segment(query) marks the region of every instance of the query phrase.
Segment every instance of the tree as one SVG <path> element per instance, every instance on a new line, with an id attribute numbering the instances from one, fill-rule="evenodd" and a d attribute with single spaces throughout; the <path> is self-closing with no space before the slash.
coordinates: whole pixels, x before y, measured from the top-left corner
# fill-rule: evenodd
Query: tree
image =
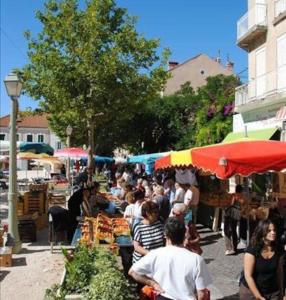
<path id="1" fill-rule="evenodd" d="M 63 139 L 65 138 L 65 129 L 69 123 L 74 128 L 73 143 L 82 145 L 88 133 L 92 134 L 88 144 L 94 144 L 93 133 L 95 127 L 96 141 L 100 144 L 107 141 L 110 151 L 116 143 L 113 139 L 121 133 L 121 125 L 126 123 L 134 114 L 161 90 L 168 76 L 164 68 L 168 55 L 168 50 L 164 50 L 161 59 L 157 53 L 159 42 L 156 38 L 148 40 L 138 34 L 135 29 L 136 19 L 129 17 L 125 9 L 116 7 L 114 0 L 87 0 L 85 7 L 80 8 L 77 0 L 64 0 L 60 2 L 55 0 L 50 0 L 45 3 L 45 11 L 37 11 L 36 16 L 43 26 L 37 38 L 33 38 L 29 31 L 25 34 L 28 41 L 29 49 L 28 54 L 30 61 L 22 70 L 23 74 L 25 92 L 40 102 L 40 107 L 50 114 L 50 124 L 53 130 Z M 94 118 L 97 113 L 104 113 L 102 117 Z"/>
<path id="2" fill-rule="evenodd" d="M 174 150 L 179 150 L 221 142 L 226 135 L 231 131 L 235 87 L 239 84 L 237 80 L 234 76 L 217 75 L 217 76 L 207 78 L 207 84 L 194 91 L 188 82 L 183 85 L 180 90 L 173 95 L 154 100 L 149 102 L 145 110 L 136 115 L 136 121 L 130 124 L 130 128 L 136 126 L 138 130 L 137 140 L 129 143 L 137 146 L 136 150 L 140 151 L 140 142 L 144 141 L 146 153 Z"/>
<path id="3" fill-rule="evenodd" d="M 195 146 L 202 146 L 221 142 L 228 133 L 232 131 L 232 119 L 234 104 L 233 106 L 235 95 L 235 88 L 239 83 L 238 79 L 234 76 L 217 75 L 213 77 L 208 77 L 206 85 L 198 89 L 197 94 L 200 106 L 196 114 L 195 125 Z"/>

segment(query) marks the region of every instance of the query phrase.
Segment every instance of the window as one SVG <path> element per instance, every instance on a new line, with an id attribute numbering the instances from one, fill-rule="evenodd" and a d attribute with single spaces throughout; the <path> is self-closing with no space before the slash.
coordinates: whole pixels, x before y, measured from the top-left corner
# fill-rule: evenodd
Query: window
<path id="1" fill-rule="evenodd" d="M 285 52 L 286 46 L 286 34 L 283 34 L 282 36 L 277 39 L 277 90 L 281 90 L 286 88 L 286 50 Z"/>
<path id="2" fill-rule="evenodd" d="M 16 141 L 19 141 L 20 137 L 20 135 L 18 134 L 16 134 Z"/>
<path id="3" fill-rule="evenodd" d="M 266 91 L 266 74 L 265 76 L 266 70 L 266 58 L 265 47 L 261 49 L 260 48 L 257 52 L 256 50 L 256 97 L 260 97 L 260 98 L 264 96 Z"/>
<path id="4" fill-rule="evenodd" d="M 275 17 L 277 17 L 281 14 L 283 14 L 286 10 L 286 1 L 284 0 L 276 0 L 275 3 Z"/>
<path id="5" fill-rule="evenodd" d="M 43 143 L 44 141 L 44 135 L 43 134 L 39 134 L 38 137 L 38 141 L 39 143 Z"/>
<path id="6" fill-rule="evenodd" d="M 61 141 L 57 141 L 56 146 L 57 150 L 62 148 L 62 144 Z"/>
<path id="7" fill-rule="evenodd" d="M 33 135 L 31 134 L 27 134 L 26 139 L 27 142 L 33 142 Z"/>
<path id="8" fill-rule="evenodd" d="M 3 141 L 5 140 L 6 135 L 4 134 L 0 134 L 0 140 Z"/>

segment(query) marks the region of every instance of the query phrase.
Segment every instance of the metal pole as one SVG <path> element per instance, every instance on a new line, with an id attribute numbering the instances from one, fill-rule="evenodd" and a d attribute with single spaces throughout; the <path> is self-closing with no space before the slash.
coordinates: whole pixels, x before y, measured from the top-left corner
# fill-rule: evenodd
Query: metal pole
<path id="1" fill-rule="evenodd" d="M 244 178 L 243 182 L 243 186 L 247 201 L 247 209 L 249 212 L 249 207 L 250 207 L 249 203 L 250 199 L 249 182 L 249 177 L 245 177 L 247 178 Z M 247 246 L 249 245 L 250 239 L 251 238 L 250 235 L 250 218 L 248 213 L 247 218 Z"/>
<path id="2" fill-rule="evenodd" d="M 13 246 L 13 253 L 19 253 L 21 249 L 21 242 L 19 236 L 18 228 L 17 211 L 17 199 L 18 195 L 17 186 L 17 178 L 16 155 L 16 129 L 17 109 L 18 101 L 16 97 L 11 97 L 11 104 L 10 127 L 10 145 L 9 154 L 10 152 L 9 161 L 9 180 L 8 201 L 9 205 L 8 218 L 8 233 L 11 240 L 11 246 Z M 8 239 L 8 243 L 10 243 L 9 238 Z"/>

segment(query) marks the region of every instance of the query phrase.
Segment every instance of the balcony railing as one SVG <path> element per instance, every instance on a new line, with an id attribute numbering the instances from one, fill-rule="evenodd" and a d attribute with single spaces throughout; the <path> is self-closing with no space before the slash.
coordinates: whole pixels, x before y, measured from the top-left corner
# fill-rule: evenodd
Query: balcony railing
<path id="1" fill-rule="evenodd" d="M 286 0 L 276 0 L 275 3 L 275 10 L 274 8 L 275 16 L 274 14 L 275 18 L 278 17 L 279 17 L 279 15 L 284 13 L 285 11 L 286 13 Z"/>
<path id="2" fill-rule="evenodd" d="M 248 11 L 245 15 L 241 17 L 237 23 L 237 40 L 239 40 L 250 31 L 253 27 L 258 26 L 266 26 L 267 24 L 267 8 L 266 4 L 256 4 L 253 8 Z"/>
<path id="3" fill-rule="evenodd" d="M 271 96 L 271 97 L 283 92 L 286 92 L 286 65 L 282 65 L 279 69 L 262 75 L 252 80 L 250 80 L 248 84 L 244 84 L 236 88 L 235 95 L 235 107 L 236 107 L 250 103 L 256 102 Z"/>

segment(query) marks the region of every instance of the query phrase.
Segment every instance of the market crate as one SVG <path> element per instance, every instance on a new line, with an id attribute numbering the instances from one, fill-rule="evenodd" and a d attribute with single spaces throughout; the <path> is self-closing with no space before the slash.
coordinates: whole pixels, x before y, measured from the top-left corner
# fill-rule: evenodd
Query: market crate
<path id="1" fill-rule="evenodd" d="M 43 192 L 47 192 L 48 186 L 48 184 L 46 183 L 42 184 L 30 184 L 29 187 L 29 191 L 33 191 L 36 192 L 34 191 Z"/>
<path id="2" fill-rule="evenodd" d="M 24 195 L 24 214 L 34 214 L 32 213 L 37 212 L 40 214 L 46 212 L 46 207 L 45 209 L 46 204 L 45 203 L 46 197 L 44 192 L 42 191 L 29 191 L 31 192 L 26 192 Z"/>
<path id="3" fill-rule="evenodd" d="M 12 247 L 0 247 L 0 267 L 11 267 L 12 265 Z"/>
<path id="4" fill-rule="evenodd" d="M 31 215 L 25 215 L 18 218 L 18 227 L 20 239 L 23 242 L 35 242 L 37 239 L 36 230 L 37 232 L 36 223 L 36 219 L 38 218 L 38 214 L 36 213 L 35 213 Z"/>
<path id="5" fill-rule="evenodd" d="M 59 195 L 49 194 L 48 201 L 48 208 L 52 206 L 58 205 L 56 206 L 63 206 L 61 207 L 66 208 L 66 196 L 64 195 Z"/>
<path id="6" fill-rule="evenodd" d="M 4 230 L 2 229 L 0 229 L 0 247 L 3 247 L 3 240 Z"/>
<path id="7" fill-rule="evenodd" d="M 41 230 L 47 226 L 48 222 L 48 215 L 46 214 L 42 214 L 40 215 L 39 215 L 37 219 L 35 221 L 36 228 L 38 231 Z"/>
<path id="8" fill-rule="evenodd" d="M 17 215 L 19 216 L 23 216 L 24 214 L 24 203 L 22 202 L 18 202 L 17 205 Z"/>

